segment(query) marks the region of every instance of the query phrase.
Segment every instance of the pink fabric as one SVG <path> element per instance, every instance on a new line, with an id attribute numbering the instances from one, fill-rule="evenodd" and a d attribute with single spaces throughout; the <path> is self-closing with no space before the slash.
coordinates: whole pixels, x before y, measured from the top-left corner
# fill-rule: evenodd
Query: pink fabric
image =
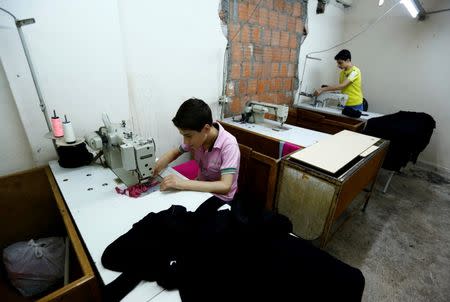
<path id="1" fill-rule="evenodd" d="M 173 167 L 174 171 L 175 170 L 187 178 L 191 180 L 193 180 L 197 178 L 199 169 L 197 162 L 194 160 L 190 160 L 190 161 L 183 163 Z"/>
<path id="2" fill-rule="evenodd" d="M 147 191 L 151 188 L 159 184 L 161 182 L 154 180 L 147 183 L 133 185 L 125 189 L 122 189 L 118 187 L 114 187 L 117 193 L 122 195 L 126 195 L 133 198 L 137 198 L 138 197 L 143 193 Z"/>
<path id="3" fill-rule="evenodd" d="M 303 148 L 297 145 L 287 142 L 285 142 L 283 146 L 282 153 L 283 158 L 286 155 Z"/>

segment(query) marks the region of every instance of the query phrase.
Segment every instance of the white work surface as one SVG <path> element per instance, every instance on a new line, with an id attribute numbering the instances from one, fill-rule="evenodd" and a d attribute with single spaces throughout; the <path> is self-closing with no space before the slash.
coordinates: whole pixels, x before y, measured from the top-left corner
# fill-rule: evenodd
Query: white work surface
<path id="1" fill-rule="evenodd" d="M 104 284 L 108 284 L 121 274 L 104 268 L 101 263 L 101 257 L 107 246 L 120 236 L 132 228 L 133 224 L 141 219 L 151 212 L 159 212 L 168 208 L 172 205 L 182 205 L 189 211 L 194 211 L 199 205 L 213 195 L 209 193 L 182 191 L 165 192 L 157 191 L 138 198 L 131 198 L 125 195 L 119 195 L 115 190 L 117 176 L 109 169 L 96 164 L 72 169 L 61 168 L 57 161 L 51 161 L 49 165 L 76 225 Z M 178 291 L 166 291 L 155 282 L 146 282 L 143 281 L 121 301 L 149 301 L 154 298 L 158 301 L 181 301 Z M 163 175 L 174 173 L 182 177 L 178 172 L 170 168 Z"/>
<path id="2" fill-rule="evenodd" d="M 277 131 L 272 129 L 277 127 L 281 124 L 278 122 L 266 119 L 263 123 L 246 123 L 236 122 L 230 117 L 218 122 L 224 122 L 230 125 L 244 129 L 253 132 L 267 136 L 272 138 L 291 143 L 305 148 L 310 146 L 322 140 L 331 136 L 330 134 L 320 132 L 295 126 L 288 124 L 283 125 L 289 130 L 283 130 Z"/>
<path id="3" fill-rule="evenodd" d="M 340 109 L 333 108 L 327 107 L 315 107 L 313 106 L 309 103 L 299 103 L 301 104 L 296 104 L 295 107 L 301 108 L 317 112 L 329 113 L 335 115 L 349 117 L 342 114 L 342 110 Z M 368 116 L 363 115 L 359 118 L 355 118 L 353 119 L 367 121 L 368 119 L 376 117 L 383 116 L 383 114 L 371 112 L 366 111 L 368 112 L 362 112 L 362 114 L 368 114 L 366 115 Z"/>

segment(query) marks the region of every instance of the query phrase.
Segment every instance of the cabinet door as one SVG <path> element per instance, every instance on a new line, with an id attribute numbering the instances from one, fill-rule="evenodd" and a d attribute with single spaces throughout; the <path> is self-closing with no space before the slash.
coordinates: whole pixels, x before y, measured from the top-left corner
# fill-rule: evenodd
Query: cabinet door
<path id="1" fill-rule="evenodd" d="M 318 238 L 323 232 L 326 225 L 327 219 L 333 207 L 333 202 L 335 198 L 337 188 L 332 184 L 322 179 L 310 175 L 289 165 L 283 163 L 280 175 L 277 199 L 277 208 L 279 213 L 285 215 L 292 221 L 294 234 L 306 240 L 313 240 Z"/>

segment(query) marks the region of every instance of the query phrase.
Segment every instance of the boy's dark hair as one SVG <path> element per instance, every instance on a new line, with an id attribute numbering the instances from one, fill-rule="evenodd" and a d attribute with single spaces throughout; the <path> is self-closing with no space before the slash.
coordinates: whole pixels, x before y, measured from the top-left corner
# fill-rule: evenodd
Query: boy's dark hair
<path id="1" fill-rule="evenodd" d="M 350 60 L 351 62 L 351 54 L 349 50 L 345 49 L 342 50 L 336 55 L 334 59 L 337 60 L 345 60 L 343 61 Z"/>
<path id="2" fill-rule="evenodd" d="M 183 103 L 179 108 L 175 116 L 172 121 L 177 128 L 188 130 L 194 130 L 200 132 L 206 124 L 212 125 L 212 115 L 210 107 L 206 104 L 203 100 L 194 98 L 190 98 Z"/>

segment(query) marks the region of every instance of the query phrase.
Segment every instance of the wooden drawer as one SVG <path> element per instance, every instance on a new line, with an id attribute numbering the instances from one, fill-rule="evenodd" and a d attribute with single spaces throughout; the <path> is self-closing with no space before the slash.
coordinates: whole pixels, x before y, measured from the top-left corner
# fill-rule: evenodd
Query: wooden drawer
<path id="1" fill-rule="evenodd" d="M 339 132 L 343 130 L 348 130 L 358 132 L 362 132 L 365 122 L 360 120 L 344 116 L 341 116 L 325 113 L 299 108 L 289 108 L 289 113 L 287 123 L 297 126 L 309 129 L 327 133 L 334 134 Z"/>
<path id="2" fill-rule="evenodd" d="M 71 301 L 101 301 L 97 284 L 97 280 L 65 204 L 50 170 L 48 166 L 0 177 L 0 250 L 13 243 L 52 236 L 68 236 L 70 242 L 69 281 L 67 285 L 62 284 L 56 289 L 38 297 L 28 298 L 23 297 L 10 283 L 4 270 L 3 262 L 0 266 L 0 296 L 2 301 Z"/>

